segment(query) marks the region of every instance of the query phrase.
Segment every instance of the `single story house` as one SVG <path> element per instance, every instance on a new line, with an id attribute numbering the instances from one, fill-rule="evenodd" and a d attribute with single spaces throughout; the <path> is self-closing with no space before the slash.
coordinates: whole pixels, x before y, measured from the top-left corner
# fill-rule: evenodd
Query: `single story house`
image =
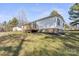
<path id="1" fill-rule="evenodd" d="M 29 23 L 31 25 L 29 26 L 30 28 L 29 28 L 30 30 L 37 30 L 38 32 L 60 33 L 63 32 L 64 29 L 64 23 L 66 22 L 64 21 L 63 17 L 58 13 L 56 11 L 53 11 L 51 14 L 51 15 L 49 15 L 49 16 L 42 18 L 32 22 L 33 22 Z M 28 24 L 27 25 L 28 25 Z M 27 27 L 28 27 L 28 26 Z"/>

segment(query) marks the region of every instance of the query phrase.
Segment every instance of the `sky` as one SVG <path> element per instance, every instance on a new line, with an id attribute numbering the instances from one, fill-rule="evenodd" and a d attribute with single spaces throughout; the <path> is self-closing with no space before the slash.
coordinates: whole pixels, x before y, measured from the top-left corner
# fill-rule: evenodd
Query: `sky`
<path id="1" fill-rule="evenodd" d="M 32 21 L 37 20 L 39 19 L 47 16 L 51 14 L 50 13 L 54 10 L 58 11 L 58 13 L 62 15 L 65 21 L 68 23 L 70 22 L 68 13 L 69 9 L 73 4 L 69 3 L 0 3 L 0 24 L 2 22 L 11 20 L 13 17 L 16 17 L 20 15 L 21 11 L 24 11 L 24 13 L 23 13 L 27 19 L 28 21 Z"/>

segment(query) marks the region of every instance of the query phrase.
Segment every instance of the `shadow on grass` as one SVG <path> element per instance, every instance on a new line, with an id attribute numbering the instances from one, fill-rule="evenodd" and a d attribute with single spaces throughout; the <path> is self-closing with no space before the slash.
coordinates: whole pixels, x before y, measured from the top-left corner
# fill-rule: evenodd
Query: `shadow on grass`
<path id="1" fill-rule="evenodd" d="M 56 40 L 61 40 L 65 47 L 64 46 L 62 50 L 62 48 L 58 49 L 56 49 L 56 51 L 51 50 L 47 50 L 46 47 L 42 48 L 38 51 L 37 49 L 34 49 L 33 53 L 30 53 L 30 52 L 27 54 L 25 55 L 36 55 L 40 56 L 38 55 L 44 56 L 42 55 L 46 56 L 49 55 L 50 56 L 54 55 L 57 56 L 70 55 L 78 55 L 74 53 L 73 52 L 72 50 L 75 49 L 77 53 L 78 51 L 79 53 L 78 48 L 79 50 L 79 46 L 75 44 L 77 40 L 79 43 L 79 37 L 75 36 L 78 35 L 79 35 L 79 34 L 75 34 L 77 35 L 70 33 L 67 34 L 62 35 L 58 34 L 46 34 L 51 36 L 46 36 L 42 39 L 46 39 L 45 40 L 49 38 L 51 38 L 51 40 L 58 41 Z M 21 36 L 9 35 L 9 38 L 13 39 L 13 38 L 21 40 L 18 46 L 14 47 L 11 46 L 7 47 L 3 46 L 5 47 L 0 47 L 0 51 L 4 51 L 2 50 L 9 52 L 13 52 L 12 56 L 13 55 L 14 56 L 18 56 L 20 51 L 22 48 L 22 46 L 25 40 L 25 39 L 24 35 L 23 37 L 20 35 Z M 65 51 L 65 50 L 70 51 L 72 51 L 70 53 L 66 52 Z M 26 40 L 28 42 L 32 42 L 30 40 Z M 8 37 L 4 37 L 3 40 L 4 40 Z M 70 44 L 66 42 L 68 42 L 72 43 Z M 71 50 L 67 50 L 70 49 L 71 49 Z M 1 40 L 1 36 L 0 38 Z M 39 33 L 39 35 L 40 35 L 40 34 Z M 22 38 L 21 39 L 21 37 L 22 37 Z M 8 42 L 7 41 L 7 43 L 8 43 Z M 54 48 L 54 47 L 53 46 L 53 48 Z"/>
<path id="2" fill-rule="evenodd" d="M 50 34 L 49 33 L 50 37 L 49 36 L 44 38 L 46 38 L 57 39 L 55 38 L 62 40 L 64 42 L 68 41 L 74 43 L 76 42 L 74 41 L 79 41 L 79 33 L 75 34 L 74 32 L 74 34 L 70 33 L 66 34 L 63 34 L 65 35 L 59 34 Z M 46 34 L 48 33 L 43 33 Z"/>
<path id="3" fill-rule="evenodd" d="M 21 41 L 18 46 L 14 47 L 10 46 L 4 47 L 6 46 L 0 47 L 0 51 L 4 51 L 9 53 L 7 54 L 12 53 L 14 57 L 15 56 L 18 56 L 23 44 L 24 40 L 21 40 Z"/>
<path id="4" fill-rule="evenodd" d="M 7 47 L 0 47 L 0 51 L 5 51 L 10 52 L 14 52 L 13 48 L 16 48 L 14 47 L 9 46 Z"/>
<path id="5" fill-rule="evenodd" d="M 61 51 L 59 50 L 59 52 L 53 55 L 71 55 L 72 56 L 72 55 L 79 55 L 79 44 L 78 43 L 79 42 L 79 33 L 67 33 L 67 34 L 61 35 L 61 34 L 57 34 L 57 35 L 56 34 L 54 35 L 54 34 L 49 34 L 51 37 L 46 37 L 46 38 L 51 38 L 52 40 L 56 40 L 57 41 L 58 39 L 61 40 L 64 45 L 64 47 L 63 47 L 64 49 L 61 49 Z M 74 52 L 71 52 L 70 53 L 68 51 L 72 51 L 75 50 Z M 68 52 L 65 52 L 65 50 Z M 74 54 L 75 51 L 75 54 Z M 48 35 L 48 34 L 47 34 Z M 64 50 L 64 51 L 63 51 Z M 63 52 L 64 52 L 64 53 Z"/>
<path id="6" fill-rule="evenodd" d="M 20 43 L 18 47 L 17 45 L 17 48 L 13 55 L 14 56 L 18 56 L 21 49 L 22 49 L 22 45 L 24 41 L 24 38 L 23 41 L 22 39 Z"/>
<path id="7" fill-rule="evenodd" d="M 12 35 L 10 34 L 10 35 L 2 36 L 0 37 L 0 42 L 3 42 L 3 41 L 8 40 L 8 41 L 5 43 L 4 44 L 6 44 L 13 40 L 15 41 L 15 40 L 20 40 L 20 42 L 19 45 L 15 47 L 12 47 L 12 46 L 6 46 L 6 45 L 2 47 L 0 47 L 0 51 L 5 51 L 5 52 L 8 52 L 8 55 L 9 53 L 13 53 L 13 56 L 18 56 L 19 55 L 19 52 L 21 50 L 23 43 L 25 41 L 24 39 L 25 39 L 25 36 L 22 35 L 15 35 L 15 34 L 12 34 Z M 9 38 L 10 40 L 8 40 Z M 6 46 L 6 47 L 5 46 Z"/>

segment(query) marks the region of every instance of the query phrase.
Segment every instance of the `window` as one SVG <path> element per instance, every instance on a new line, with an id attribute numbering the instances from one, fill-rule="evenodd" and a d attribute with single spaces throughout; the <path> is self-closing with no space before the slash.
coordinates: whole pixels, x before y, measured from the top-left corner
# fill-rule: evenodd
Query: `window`
<path id="1" fill-rule="evenodd" d="M 57 25 L 60 25 L 60 19 L 57 18 Z"/>

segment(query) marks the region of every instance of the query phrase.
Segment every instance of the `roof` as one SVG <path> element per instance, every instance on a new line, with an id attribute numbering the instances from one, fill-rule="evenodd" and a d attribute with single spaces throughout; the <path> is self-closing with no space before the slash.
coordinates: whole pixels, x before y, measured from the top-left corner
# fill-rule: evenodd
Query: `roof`
<path id="1" fill-rule="evenodd" d="M 43 20 L 48 19 L 46 18 L 57 17 L 55 16 L 50 16 L 46 17 L 36 20 L 32 22 L 31 23 Z M 62 18 L 63 22 L 64 20 L 62 16 L 61 16 L 56 16 Z"/>
<path id="2" fill-rule="evenodd" d="M 31 23 L 39 21 L 44 20 L 48 18 L 54 17 L 58 17 L 62 18 L 63 21 L 65 22 L 63 18 L 62 16 L 55 11 L 53 11 L 49 16 L 36 20 L 32 22 Z"/>

